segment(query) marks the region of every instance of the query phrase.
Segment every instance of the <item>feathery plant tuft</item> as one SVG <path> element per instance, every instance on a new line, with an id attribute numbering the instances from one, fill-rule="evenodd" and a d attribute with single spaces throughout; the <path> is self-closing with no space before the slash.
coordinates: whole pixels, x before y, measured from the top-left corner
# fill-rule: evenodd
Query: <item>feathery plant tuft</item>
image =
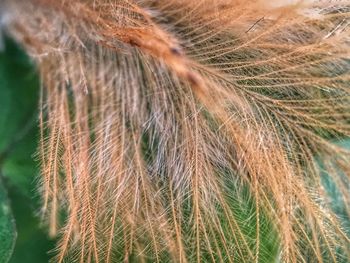
<path id="1" fill-rule="evenodd" d="M 22 44 L 37 63 L 42 82 L 40 125 L 42 130 L 40 151 L 42 176 L 41 185 L 43 205 L 42 214 L 49 226 L 50 234 L 60 236 L 53 262 L 311 262 L 345 262 L 349 257 L 349 235 L 334 210 L 323 181 L 333 182 L 349 213 L 350 197 L 350 152 L 332 141 L 350 136 L 350 2 L 344 1 L 166 0 L 2 0 L 1 5 L 1 21 L 5 30 Z"/>

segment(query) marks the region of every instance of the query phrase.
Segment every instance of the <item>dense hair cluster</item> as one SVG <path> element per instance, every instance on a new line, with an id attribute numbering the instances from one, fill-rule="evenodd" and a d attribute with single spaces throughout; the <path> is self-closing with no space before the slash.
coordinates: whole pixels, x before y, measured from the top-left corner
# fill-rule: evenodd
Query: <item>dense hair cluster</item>
<path id="1" fill-rule="evenodd" d="M 3 0 L 1 14 L 7 31 L 21 43 L 37 62 L 42 81 L 42 94 L 40 122 L 42 133 L 41 143 L 43 214 L 50 226 L 50 234 L 60 236 L 54 262 L 277 262 L 341 262 L 349 257 L 349 239 L 339 217 L 332 209 L 332 203 L 325 185 L 332 184 L 345 208 L 343 215 L 348 217 L 350 166 L 350 152 L 334 143 L 334 139 L 350 136 L 350 36 L 349 32 L 350 8 L 346 1 L 166 0 Z"/>

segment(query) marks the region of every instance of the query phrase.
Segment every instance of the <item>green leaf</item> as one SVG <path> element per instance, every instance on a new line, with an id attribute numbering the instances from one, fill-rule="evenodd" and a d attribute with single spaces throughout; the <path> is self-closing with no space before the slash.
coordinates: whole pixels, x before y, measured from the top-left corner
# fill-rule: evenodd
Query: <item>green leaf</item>
<path id="1" fill-rule="evenodd" d="M 36 127 L 37 109 L 39 93 L 39 80 L 33 65 L 23 51 L 18 48 L 13 42 L 6 39 L 5 44 L 6 48 L 5 52 L 0 53 L 0 152 L 2 155 L 1 169 L 5 177 L 10 178 L 10 183 L 16 185 L 27 194 L 31 194 L 32 184 L 35 172 L 35 165 L 32 156 L 36 149 Z M 32 134 L 28 137 L 28 133 Z"/>
<path id="2" fill-rule="evenodd" d="M 14 247 L 16 238 L 16 234 L 15 223 L 7 195 L 7 193 L 2 183 L 2 180 L 0 176 L 0 263 L 4 263 L 8 262 L 13 252 Z"/>
<path id="3" fill-rule="evenodd" d="M 54 248 L 54 242 L 48 239 L 45 229 L 40 228 L 40 223 L 38 218 L 34 212 L 38 209 L 38 205 L 34 201 L 23 194 L 18 188 L 10 187 L 9 190 L 9 196 L 13 205 L 13 212 L 16 219 L 17 230 L 18 232 L 18 237 L 13 255 L 9 263 L 47 263 L 50 259 L 48 252 Z"/>

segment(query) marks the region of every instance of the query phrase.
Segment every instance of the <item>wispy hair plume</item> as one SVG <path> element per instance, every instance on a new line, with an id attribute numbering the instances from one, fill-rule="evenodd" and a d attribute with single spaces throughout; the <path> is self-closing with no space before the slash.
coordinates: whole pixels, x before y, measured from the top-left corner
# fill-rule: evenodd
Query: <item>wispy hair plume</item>
<path id="1" fill-rule="evenodd" d="M 272 262 L 273 255 L 280 262 L 345 262 L 349 255 L 349 238 L 338 215 L 333 211 L 324 181 L 334 184 L 345 207 L 345 215 L 349 215 L 350 152 L 330 140 L 350 136 L 350 55 L 349 40 L 350 6 L 348 1 L 167 0 L 2 0 L 1 12 L 7 31 L 21 43 L 37 63 L 42 82 L 42 94 L 40 123 L 42 134 L 41 142 L 43 217 L 47 220 L 51 234 L 59 236 L 54 262 Z"/>

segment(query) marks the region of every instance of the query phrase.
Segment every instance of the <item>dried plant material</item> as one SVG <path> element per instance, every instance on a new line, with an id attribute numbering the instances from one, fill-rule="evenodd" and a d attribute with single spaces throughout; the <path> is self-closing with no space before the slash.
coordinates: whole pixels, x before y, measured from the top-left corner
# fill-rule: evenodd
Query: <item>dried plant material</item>
<path id="1" fill-rule="evenodd" d="M 37 62 L 42 80 L 41 143 L 43 214 L 50 226 L 50 233 L 60 237 L 54 262 L 272 262 L 273 250 L 277 250 L 280 262 L 340 262 L 349 258 L 349 237 L 331 208 L 329 198 L 322 182 L 325 177 L 336 185 L 345 204 L 349 206 L 350 152 L 330 142 L 330 138 L 347 138 L 350 134 L 350 54 L 349 42 L 350 4 L 346 1 L 252 1 L 230 0 L 69 0 L 3 0 L 1 14 L 7 31 L 21 43 Z"/>

